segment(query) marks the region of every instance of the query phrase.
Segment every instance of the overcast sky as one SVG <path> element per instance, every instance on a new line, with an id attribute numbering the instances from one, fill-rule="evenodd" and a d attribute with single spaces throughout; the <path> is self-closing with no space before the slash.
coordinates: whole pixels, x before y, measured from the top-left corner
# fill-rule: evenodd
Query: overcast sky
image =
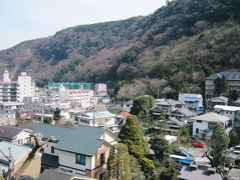
<path id="1" fill-rule="evenodd" d="M 135 16 L 152 14 L 157 9 L 164 5 L 166 0 L 0 0 L 0 50 L 5 49 L 17 44 L 22 41 L 44 37 L 51 35 L 58 31 L 68 27 L 85 24 L 89 24 L 114 20 L 120 20 Z"/>

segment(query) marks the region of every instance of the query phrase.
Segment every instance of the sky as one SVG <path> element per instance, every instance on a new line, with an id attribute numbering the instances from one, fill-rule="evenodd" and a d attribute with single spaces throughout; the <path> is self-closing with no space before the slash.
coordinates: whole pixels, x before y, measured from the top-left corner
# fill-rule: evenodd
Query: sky
<path id="1" fill-rule="evenodd" d="M 15 45 L 23 41 L 49 36 L 60 30 L 77 25 L 88 24 L 116 20 L 120 20 L 141 15 L 149 15 L 165 4 L 166 0 L 0 0 L 0 50 L 6 49 Z"/>

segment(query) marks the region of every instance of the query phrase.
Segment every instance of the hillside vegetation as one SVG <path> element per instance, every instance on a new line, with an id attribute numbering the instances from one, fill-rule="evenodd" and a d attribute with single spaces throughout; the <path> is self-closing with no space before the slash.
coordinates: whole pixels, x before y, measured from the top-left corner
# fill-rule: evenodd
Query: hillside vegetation
<path id="1" fill-rule="evenodd" d="M 156 96 L 158 91 L 160 96 L 175 97 L 178 91 L 191 92 L 201 92 L 203 87 L 203 81 L 205 77 L 214 72 L 236 69 L 240 69 L 239 53 L 240 51 L 240 27 L 239 23 L 240 19 L 240 2 L 235 0 L 174 0 L 147 17 L 135 17 L 126 20 L 73 27 L 61 31 L 50 37 L 24 42 L 12 48 L 0 52 L 0 70 L 9 68 L 14 78 L 21 71 L 27 71 L 35 78 L 38 85 L 53 81 L 82 81 L 107 82 L 111 88 L 116 88 L 116 92 L 119 98 L 132 98 L 139 95 L 146 94 L 150 94 Z"/>

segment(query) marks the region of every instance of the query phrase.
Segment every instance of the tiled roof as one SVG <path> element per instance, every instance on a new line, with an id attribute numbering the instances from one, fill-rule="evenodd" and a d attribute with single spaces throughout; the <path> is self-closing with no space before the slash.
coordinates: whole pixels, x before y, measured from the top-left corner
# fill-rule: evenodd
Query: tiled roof
<path id="1" fill-rule="evenodd" d="M 214 80 L 218 78 L 216 77 L 220 77 L 225 76 L 227 80 L 240 80 L 240 72 L 221 72 L 214 74 L 207 77 L 206 80 Z"/>
<path id="2" fill-rule="evenodd" d="M 178 118 L 172 117 L 168 119 L 170 120 L 168 121 L 171 121 L 175 123 L 176 124 L 181 127 L 185 125 L 186 125 L 186 123 L 177 119 Z"/>
<path id="3" fill-rule="evenodd" d="M 21 128 L 13 126 L 0 126 L 0 138 L 8 139 L 10 140 L 14 139 L 15 135 L 16 136 L 23 131 L 24 131 L 24 128 Z"/>
<path id="4" fill-rule="evenodd" d="M 193 116 L 197 114 L 193 112 L 187 108 L 179 108 L 181 109 L 176 109 L 176 111 L 177 111 L 188 117 L 191 116 Z"/>
<path id="5" fill-rule="evenodd" d="M 183 104 L 179 101 L 178 101 L 171 99 L 165 99 L 167 100 L 157 101 L 156 104 L 158 105 L 162 105 L 171 106 L 179 105 Z"/>
<path id="6" fill-rule="evenodd" d="M 223 96 L 219 96 L 221 97 L 215 97 L 211 99 L 211 102 L 227 102 L 228 100 L 228 98 Z"/>
<path id="7" fill-rule="evenodd" d="M 129 112 L 121 112 L 120 115 L 121 115 L 125 118 L 126 118 L 131 115 Z"/>
<path id="8" fill-rule="evenodd" d="M 105 129 L 99 127 L 95 127 L 80 125 L 73 128 L 56 126 L 53 125 L 43 124 L 40 126 L 31 133 L 33 134 L 40 133 L 44 135 L 45 138 L 48 138 L 54 135 L 59 142 L 53 147 L 60 150 L 62 150 L 77 153 L 86 155 L 91 156 L 95 154 L 97 150 L 102 144 L 104 141 L 99 138 L 104 134 L 105 130 Z"/>
<path id="9" fill-rule="evenodd" d="M 20 128 L 24 128 L 32 130 L 36 129 L 39 125 L 42 125 L 40 123 L 36 123 L 30 122 L 32 123 L 24 123 L 19 125 L 18 127 Z"/>

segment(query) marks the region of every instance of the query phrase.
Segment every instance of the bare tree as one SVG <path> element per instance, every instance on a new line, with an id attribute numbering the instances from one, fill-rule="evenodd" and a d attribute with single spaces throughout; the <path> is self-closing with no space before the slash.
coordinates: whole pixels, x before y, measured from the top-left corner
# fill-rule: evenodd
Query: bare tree
<path id="1" fill-rule="evenodd" d="M 43 140 L 43 135 L 39 133 L 34 136 L 35 145 L 29 154 L 27 158 L 19 169 L 14 173 L 14 159 L 13 159 L 11 151 L 12 151 L 12 147 L 10 145 L 9 150 L 9 155 L 6 155 L 5 153 L 0 150 L 0 151 L 3 155 L 8 161 L 9 162 L 8 166 L 8 170 L 7 172 L 4 170 L 2 171 L 4 179 L 7 180 L 16 180 L 20 179 L 20 177 L 28 167 L 29 166 L 31 162 L 39 151 L 41 149 L 48 143 L 51 142 L 56 142 L 56 138 L 54 137 L 53 136 L 46 140 Z"/>

